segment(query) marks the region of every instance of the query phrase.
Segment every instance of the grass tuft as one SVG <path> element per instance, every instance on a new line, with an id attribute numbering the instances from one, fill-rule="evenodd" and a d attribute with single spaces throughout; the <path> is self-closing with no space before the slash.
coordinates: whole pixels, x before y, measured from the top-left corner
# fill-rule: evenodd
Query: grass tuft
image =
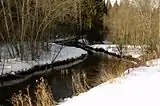
<path id="1" fill-rule="evenodd" d="M 37 85 L 35 91 L 35 95 L 33 96 L 34 95 L 30 93 L 30 89 L 31 89 L 28 85 L 25 92 L 24 90 L 22 93 L 21 89 L 18 93 L 14 94 L 11 98 L 11 101 L 13 106 L 54 106 L 55 104 L 54 100 L 53 99 L 52 95 L 47 83 L 46 82 L 43 78 L 39 78 L 41 79 L 38 81 L 37 80 Z"/>

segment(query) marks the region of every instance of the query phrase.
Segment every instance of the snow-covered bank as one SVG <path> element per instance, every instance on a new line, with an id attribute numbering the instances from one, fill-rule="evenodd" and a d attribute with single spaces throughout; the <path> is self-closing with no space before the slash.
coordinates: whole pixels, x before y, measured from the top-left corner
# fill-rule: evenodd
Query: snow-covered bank
<path id="1" fill-rule="evenodd" d="M 114 44 L 106 44 L 108 45 L 102 44 L 93 44 L 95 45 L 91 45 L 91 47 L 96 48 L 100 48 L 112 53 L 115 53 L 121 55 L 128 56 L 132 56 L 134 58 L 138 58 L 143 55 L 143 51 L 142 50 L 144 49 L 141 49 L 145 47 L 140 46 L 128 45 L 124 45 L 121 49 L 121 51 L 118 45 Z"/>
<path id="2" fill-rule="evenodd" d="M 141 56 L 144 55 L 144 51 L 146 47 L 147 49 L 147 45 L 121 45 L 121 46 L 117 44 L 113 44 L 113 43 L 107 40 L 105 40 L 101 43 L 99 43 L 95 42 L 94 44 L 90 44 L 88 40 L 86 39 L 79 39 L 78 42 L 79 46 L 83 49 L 84 47 L 87 52 L 87 48 L 89 49 L 88 51 L 90 51 L 90 49 L 93 53 L 102 55 L 107 54 L 109 58 L 110 56 L 112 59 L 113 54 L 115 57 L 115 55 L 119 55 L 119 57 L 121 56 L 133 58 L 140 59 Z"/>
<path id="3" fill-rule="evenodd" d="M 143 66 L 136 68 L 130 69 L 125 72 L 126 75 L 122 77 L 116 78 L 114 82 L 113 83 L 107 82 L 100 85 L 92 89 L 85 93 L 80 94 L 80 95 L 67 100 L 63 103 L 57 106 L 160 106 L 160 100 L 159 102 L 160 94 L 160 64 L 156 64 L 156 65 L 149 67 Z M 160 59 L 156 59 L 157 63 L 160 61 Z M 129 71 L 129 75 L 128 73 Z"/>
<path id="4" fill-rule="evenodd" d="M 0 67 L 0 75 L 3 74 L 7 73 L 14 74 L 14 72 L 19 71 L 24 71 L 36 65 L 51 64 L 52 61 L 56 62 L 57 61 L 62 61 L 68 59 L 76 58 L 81 56 L 83 54 L 87 54 L 87 52 L 79 48 L 72 47 L 59 45 L 54 43 L 52 43 L 48 46 L 50 46 L 50 51 L 42 51 L 37 60 L 33 61 L 32 60 L 22 61 L 18 58 L 12 59 L 10 59 L 8 55 L 6 55 L 8 52 L 4 46 L 3 49 L 3 50 L 1 58 Z M 26 50 L 25 52 L 30 52 Z M 27 57 L 30 58 L 30 57 L 31 56 Z M 7 60 L 6 58 L 7 56 Z"/>

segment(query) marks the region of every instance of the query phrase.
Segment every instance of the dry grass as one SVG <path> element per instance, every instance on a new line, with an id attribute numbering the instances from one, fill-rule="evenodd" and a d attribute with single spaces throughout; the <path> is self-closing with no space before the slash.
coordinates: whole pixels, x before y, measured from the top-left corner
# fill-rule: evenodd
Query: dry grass
<path id="1" fill-rule="evenodd" d="M 102 83 L 113 79 L 122 75 L 126 69 L 130 68 L 131 67 L 135 67 L 134 64 L 130 63 L 120 60 L 112 59 L 114 60 L 110 59 L 112 60 L 108 60 L 101 63 L 99 65 L 96 69 L 92 69 L 95 71 L 90 72 L 90 70 L 87 76 L 87 81 L 89 86 L 90 85 L 92 87 L 96 86 Z"/>
<path id="2" fill-rule="evenodd" d="M 73 72 L 72 77 L 72 86 L 74 95 L 77 95 L 83 92 L 86 92 L 89 88 L 87 81 L 86 74 L 86 72 L 82 71 L 77 73 L 75 72 Z"/>
<path id="3" fill-rule="evenodd" d="M 155 3 L 150 4 L 152 0 L 133 0 L 134 3 L 129 3 L 129 1 L 127 0 L 123 0 L 123 1 L 120 6 L 116 5 L 112 8 L 109 8 L 108 16 L 105 16 L 104 23 L 104 25 L 108 26 L 109 30 L 109 33 L 108 38 L 115 43 L 120 44 L 146 45 L 150 45 L 149 46 L 145 52 L 149 53 L 149 55 L 154 55 L 155 58 L 156 54 L 158 56 L 160 52 L 160 42 L 159 44 L 160 36 L 160 24 L 159 26 L 160 20 L 159 21 L 160 11 L 160 6 L 156 8 L 153 8 L 153 4 Z"/>
<path id="4" fill-rule="evenodd" d="M 11 99 L 12 105 L 15 106 L 54 106 L 55 103 L 54 102 L 50 89 L 49 90 L 47 83 L 43 80 L 45 79 L 41 78 L 40 81 L 37 82 L 37 84 L 34 97 L 30 95 L 34 95 L 32 94 L 30 94 L 30 89 L 29 85 L 26 89 L 25 93 L 21 91 L 19 91 L 19 93 L 13 95 Z"/>
<path id="5" fill-rule="evenodd" d="M 80 73 L 74 73 L 72 76 L 72 86 L 74 94 L 77 95 L 83 92 L 85 92 L 94 87 L 98 85 L 107 81 L 112 81 L 112 79 L 113 79 L 122 75 L 123 75 L 124 71 L 128 69 L 128 68 L 135 67 L 135 65 L 131 63 L 129 63 L 125 61 L 114 59 L 110 59 L 105 61 L 104 61 L 100 63 L 96 66 L 90 67 L 86 69 Z"/>

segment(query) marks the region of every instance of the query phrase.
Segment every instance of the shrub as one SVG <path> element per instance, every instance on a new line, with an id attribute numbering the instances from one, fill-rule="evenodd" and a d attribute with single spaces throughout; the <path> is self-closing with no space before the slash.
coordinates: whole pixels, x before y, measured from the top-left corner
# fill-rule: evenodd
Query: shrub
<path id="1" fill-rule="evenodd" d="M 158 4 L 159 1 L 153 3 L 151 0 L 135 0 L 131 2 L 127 1 L 129 0 L 125 0 L 121 2 L 120 6 L 116 5 L 112 8 L 109 8 L 107 17 L 106 15 L 104 21 L 104 24 L 109 27 L 109 34 L 108 39 L 109 39 L 115 43 L 122 44 L 144 45 L 149 45 L 149 47 L 147 51 L 149 51 L 152 53 L 154 50 L 156 53 L 160 52 L 159 49 L 159 38 L 160 40 L 159 31 L 159 8 L 158 6 L 160 3 Z M 156 7 L 154 6 L 157 5 Z"/>

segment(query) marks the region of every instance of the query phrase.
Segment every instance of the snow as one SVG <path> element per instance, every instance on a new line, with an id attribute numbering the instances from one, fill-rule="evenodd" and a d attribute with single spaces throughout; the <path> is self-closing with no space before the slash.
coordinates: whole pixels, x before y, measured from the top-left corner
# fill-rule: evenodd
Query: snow
<path id="1" fill-rule="evenodd" d="M 154 8 L 158 8 L 159 6 L 159 0 L 150 0 L 150 4 L 151 2 L 150 6 L 152 6 Z M 125 0 L 103 0 L 105 1 L 106 4 L 108 1 L 110 1 L 112 6 L 114 6 L 114 5 L 116 2 L 117 1 L 117 3 L 119 6 L 121 2 Z M 130 2 L 130 4 L 134 4 L 136 6 L 139 1 L 142 1 L 140 0 L 129 0 Z"/>
<path id="2" fill-rule="evenodd" d="M 154 67 L 158 66 L 159 68 L 160 64 L 159 66 L 160 62 L 160 58 L 152 60 L 146 62 L 146 65 L 149 66 L 154 66 Z"/>
<path id="3" fill-rule="evenodd" d="M 87 39 L 83 38 L 84 39 L 79 39 L 78 42 L 83 43 L 87 45 L 89 45 L 89 41 Z"/>
<path id="4" fill-rule="evenodd" d="M 104 0 L 106 4 L 108 1 L 110 1 L 112 6 L 114 6 L 114 5 L 116 2 L 117 1 L 117 4 L 120 5 L 121 1 L 121 0 Z"/>
<path id="5" fill-rule="evenodd" d="M 156 59 L 155 61 L 154 59 L 154 65 L 152 64 L 153 65 L 149 67 L 145 66 L 141 66 L 136 68 L 133 68 L 126 70 L 125 75 L 114 79 L 114 83 L 112 80 L 112 83 L 109 81 L 99 85 L 99 86 L 93 88 L 87 92 L 79 95 L 72 98 L 66 99 L 67 100 L 63 103 L 61 103 L 57 106 L 160 106 L 160 100 L 159 102 L 160 94 L 160 83 L 159 85 L 160 79 L 160 64 L 158 64 L 160 60 L 160 59 Z M 155 64 L 156 62 L 156 66 Z"/>
<path id="6" fill-rule="evenodd" d="M 78 42 L 81 43 L 82 43 L 86 45 L 91 45 L 87 39 L 85 38 L 81 39 L 79 39 Z M 111 44 L 113 43 L 107 40 L 106 38 L 103 42 L 102 40 L 102 45 L 105 44 Z M 96 43 L 96 42 L 95 41 L 95 43 Z"/>
<path id="7" fill-rule="evenodd" d="M 138 58 L 142 55 L 143 55 L 142 47 L 143 48 L 142 46 L 127 45 L 123 45 L 122 48 L 121 53 L 122 51 L 122 55 L 128 56 L 132 56 L 134 58 Z M 118 54 L 121 54 L 118 48 L 118 45 L 112 44 L 105 44 L 107 45 L 103 44 L 94 44 L 96 45 L 91 45 L 91 47 L 96 48 L 100 48 L 106 50 L 106 51 Z"/>
<path id="8" fill-rule="evenodd" d="M 0 73 L 1 75 L 7 73 L 14 74 L 14 72 L 18 71 L 22 71 L 30 68 L 36 65 L 50 64 L 53 60 L 56 61 L 62 61 L 68 59 L 75 58 L 81 56 L 83 54 L 87 54 L 87 52 L 79 48 L 72 47 L 59 45 L 54 43 L 50 43 L 49 45 L 50 47 L 50 51 L 46 52 L 48 51 L 42 51 L 39 57 L 40 58 L 35 61 L 29 60 L 25 61 L 21 61 L 19 58 L 11 59 L 7 53 L 8 53 L 6 49 L 5 51 L 5 47 L 1 47 L 3 48 L 2 56 L 0 64 Z M 26 51 L 27 53 L 27 50 Z"/>

